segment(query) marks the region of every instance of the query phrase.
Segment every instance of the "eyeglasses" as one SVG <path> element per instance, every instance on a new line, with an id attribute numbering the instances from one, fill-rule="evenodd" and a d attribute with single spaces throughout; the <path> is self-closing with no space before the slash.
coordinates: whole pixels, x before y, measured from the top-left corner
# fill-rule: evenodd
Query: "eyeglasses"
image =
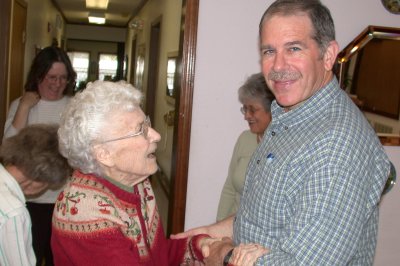
<path id="1" fill-rule="evenodd" d="M 147 140 L 149 128 L 151 128 L 151 122 L 149 116 L 146 116 L 145 120 L 143 122 L 139 131 L 135 133 L 131 134 L 121 137 L 113 139 L 106 140 L 101 142 L 102 143 L 106 143 L 121 140 L 138 136 L 143 134 L 144 138 L 146 138 Z"/>
<path id="2" fill-rule="evenodd" d="M 66 76 L 59 76 L 51 75 L 47 75 L 46 74 L 45 79 L 48 81 L 52 83 L 57 83 L 55 82 L 60 81 L 60 83 L 67 83 L 68 79 L 68 77 Z"/>
<path id="3" fill-rule="evenodd" d="M 242 106 L 240 109 L 240 111 L 244 116 L 246 113 L 250 113 L 248 114 L 252 115 L 256 112 L 260 110 L 261 109 L 257 109 L 251 106 L 247 107 L 248 106 Z"/>

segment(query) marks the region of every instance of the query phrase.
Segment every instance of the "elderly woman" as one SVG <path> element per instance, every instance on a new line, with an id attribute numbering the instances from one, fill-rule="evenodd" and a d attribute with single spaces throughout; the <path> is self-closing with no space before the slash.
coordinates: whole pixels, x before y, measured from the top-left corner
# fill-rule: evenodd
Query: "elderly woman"
<path id="1" fill-rule="evenodd" d="M 235 214 L 239 206 L 241 196 L 244 184 L 246 171 L 250 158 L 264 134 L 264 132 L 271 120 L 271 115 L 270 110 L 271 104 L 275 97 L 266 85 L 265 79 L 261 72 L 250 76 L 238 90 L 239 100 L 242 104 L 241 111 L 249 126 L 249 130 L 243 131 L 236 142 L 231 160 L 227 177 L 221 194 L 217 216 L 217 220 L 219 221 Z"/>
<path id="2" fill-rule="evenodd" d="M 153 191 L 148 177 L 158 170 L 155 153 L 160 136 L 151 126 L 149 119 L 140 108 L 142 93 L 127 83 L 116 83 L 105 81 L 97 81 L 89 84 L 87 88 L 73 98 L 62 115 L 59 134 L 61 152 L 76 170 L 64 191 L 59 195 L 53 215 L 52 248 L 56 265 L 173 265 L 189 264 L 202 259 L 201 249 L 213 241 L 205 235 L 195 236 L 189 239 L 169 240 L 165 238 Z"/>

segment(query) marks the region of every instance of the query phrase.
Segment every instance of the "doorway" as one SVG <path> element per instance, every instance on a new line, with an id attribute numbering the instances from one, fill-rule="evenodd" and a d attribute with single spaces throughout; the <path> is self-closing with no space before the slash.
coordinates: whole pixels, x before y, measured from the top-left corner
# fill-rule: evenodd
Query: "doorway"
<path id="1" fill-rule="evenodd" d="M 152 24 L 150 32 L 149 60 L 148 73 L 148 84 L 146 94 L 146 102 L 145 109 L 147 114 L 150 118 L 151 121 L 154 121 L 155 107 L 155 100 L 157 87 L 157 83 L 159 60 L 160 43 L 161 17 L 157 21 Z"/>
<path id="2" fill-rule="evenodd" d="M 5 125 L 7 107 L 6 100 L 7 90 L 8 62 L 9 42 L 9 38 L 0 38 L 0 99 L 0 139 L 3 139 L 4 123 Z M 0 3 L 0 36 L 9 36 L 10 30 L 11 5 L 11 0 L 2 0 Z"/>
<path id="3" fill-rule="evenodd" d="M 15 0 L 14 3 L 12 15 L 12 26 L 11 39 L 10 54 L 10 58 L 12 58 L 12 64 L 10 64 L 9 86 L 8 99 L 8 105 L 14 100 L 22 95 L 23 91 L 24 62 L 25 48 L 26 28 L 27 6 L 23 1 L 19 0 Z"/>
<path id="4" fill-rule="evenodd" d="M 135 84 L 136 72 L 136 63 L 134 59 L 136 58 L 136 54 L 137 40 L 135 35 L 133 41 L 132 39 L 131 52 L 131 61 L 130 65 L 131 73 L 129 83 L 131 84 Z"/>

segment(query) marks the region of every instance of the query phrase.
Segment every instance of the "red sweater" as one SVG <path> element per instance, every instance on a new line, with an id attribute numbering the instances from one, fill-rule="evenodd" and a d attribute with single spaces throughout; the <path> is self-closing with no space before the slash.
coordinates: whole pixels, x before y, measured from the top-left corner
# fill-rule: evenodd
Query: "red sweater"
<path id="1" fill-rule="evenodd" d="M 76 170 L 69 183 L 58 198 L 54 212 L 51 244 L 55 265 L 131 265 L 174 265 L 189 264 L 197 260 L 202 260 L 201 252 L 197 247 L 197 241 L 203 236 L 196 236 L 191 239 L 170 240 L 166 239 L 155 201 L 154 195 L 149 180 L 134 186 L 134 192 L 129 192 L 102 178 L 92 175 L 85 175 Z"/>

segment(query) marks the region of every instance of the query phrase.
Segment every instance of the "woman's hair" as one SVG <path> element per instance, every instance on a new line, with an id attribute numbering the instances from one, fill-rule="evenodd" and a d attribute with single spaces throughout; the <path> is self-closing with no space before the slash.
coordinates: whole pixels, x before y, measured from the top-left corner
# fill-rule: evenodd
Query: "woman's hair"
<path id="1" fill-rule="evenodd" d="M 317 43 L 320 49 L 321 55 L 325 54 L 326 49 L 331 41 L 335 40 L 335 29 L 333 20 L 330 13 L 329 9 L 325 6 L 318 0 L 278 0 L 271 4 L 265 12 L 262 17 L 259 25 L 260 35 L 263 27 L 263 22 L 268 19 L 275 15 L 281 15 L 285 16 L 294 15 L 301 13 L 307 14 L 311 21 L 313 28 L 313 36 L 311 36 Z"/>
<path id="2" fill-rule="evenodd" d="M 275 98 L 273 94 L 270 90 L 267 85 L 264 77 L 262 73 L 258 73 L 251 75 L 239 89 L 238 91 L 239 101 L 243 104 L 248 100 L 257 101 L 261 102 L 266 112 L 270 112 L 271 103 Z"/>
<path id="3" fill-rule="evenodd" d="M 57 186 L 62 184 L 70 175 L 72 170 L 67 161 L 58 151 L 57 125 L 43 124 L 34 124 L 24 128 L 16 135 L 5 139 L 0 149 L 0 155 L 2 162 L 5 166 L 10 165 L 17 167 L 24 175 L 28 179 L 41 182 L 45 182 L 52 186 Z"/>
<path id="4" fill-rule="evenodd" d="M 113 127 L 113 122 L 112 118 L 122 112 L 131 112 L 139 108 L 142 98 L 142 93 L 130 84 L 123 81 L 118 82 L 102 81 L 89 82 L 87 86 L 83 91 L 77 93 L 71 100 L 62 114 L 60 126 L 58 133 L 60 141 L 59 147 L 61 152 L 68 160 L 71 166 L 78 169 L 84 173 L 94 173 L 103 176 L 102 170 L 95 157 L 93 148 L 96 143 L 100 143 L 107 138 L 107 133 L 109 128 Z"/>
<path id="5" fill-rule="evenodd" d="M 68 55 L 64 51 L 57 47 L 53 46 L 49 46 L 41 50 L 35 57 L 30 68 L 25 86 L 25 91 L 38 91 L 38 87 L 39 83 L 43 81 L 52 66 L 56 62 L 62 63 L 65 65 L 67 72 L 67 83 L 65 91 L 64 89 L 64 94 L 72 95 L 74 91 L 76 80 L 77 75 L 73 68 Z"/>

